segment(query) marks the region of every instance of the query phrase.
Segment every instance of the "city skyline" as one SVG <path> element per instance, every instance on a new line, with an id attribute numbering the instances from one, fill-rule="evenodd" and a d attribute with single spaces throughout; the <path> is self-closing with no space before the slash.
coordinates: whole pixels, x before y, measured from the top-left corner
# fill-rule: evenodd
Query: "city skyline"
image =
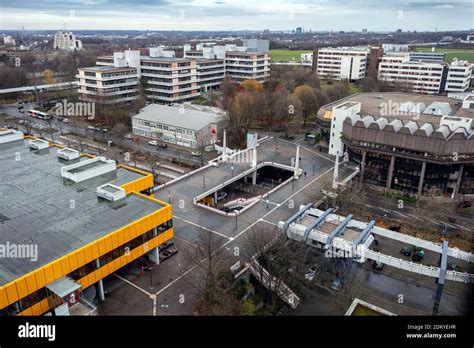
<path id="1" fill-rule="evenodd" d="M 273 1 L 266 0 L 257 2 L 194 0 L 169 1 L 165 0 L 152 1 L 108 0 L 79 1 L 72 4 L 63 1 L 51 0 L 34 3 L 22 0 L 14 2 L 1 0 L 0 5 L 2 9 L 0 16 L 0 30 L 15 30 L 22 26 L 29 30 L 52 30 L 60 28 L 68 30 L 113 30 L 117 29 L 132 30 L 230 31 L 247 30 L 289 30 L 302 27 L 307 31 L 319 31 L 334 30 L 357 31 L 364 29 L 371 31 L 391 31 L 395 29 L 425 31 L 437 31 L 468 29 L 474 27 L 474 19 L 473 2 L 464 0 L 438 1 L 419 0 L 409 1 L 391 1 L 381 2 L 373 1 L 326 0 L 308 1 L 304 0 L 286 1 L 277 0 Z"/>

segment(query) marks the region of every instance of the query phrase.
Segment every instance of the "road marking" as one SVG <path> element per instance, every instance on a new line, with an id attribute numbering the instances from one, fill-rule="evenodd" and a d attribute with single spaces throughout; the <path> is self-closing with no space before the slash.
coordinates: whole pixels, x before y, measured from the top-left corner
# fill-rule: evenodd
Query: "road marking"
<path id="1" fill-rule="evenodd" d="M 220 248 L 224 248 L 244 233 L 246 232 L 254 226 L 261 220 L 263 221 L 264 218 L 275 211 L 280 206 L 276 206 L 263 216 L 261 219 L 257 220 L 242 231 L 236 236 L 232 238 L 225 237 L 229 239 L 229 241 L 223 244 Z M 158 291 L 155 295 L 157 296 L 164 291 L 198 267 L 199 264 L 205 261 L 205 258 L 197 264 L 193 266 L 177 278 Z M 284 200 L 281 204 L 283 204 L 305 189 L 323 176 L 327 174 L 335 168 L 333 166 L 325 172 L 320 175 L 305 185 L 293 194 Z M 190 223 L 199 227 L 202 227 L 191 222 Z M 175 217 L 184 221 L 184 219 L 177 217 Z M 210 229 L 204 228 L 206 230 Z M 210 230 L 212 232 L 216 232 L 211 230 Z"/>
<path id="2" fill-rule="evenodd" d="M 310 185 L 311 185 L 317 180 L 324 176 L 330 172 L 334 169 L 334 166 L 333 166 L 325 172 L 321 174 L 302 187 L 293 194 L 288 197 L 283 201 L 282 201 L 280 205 L 282 205 L 289 200 L 301 192 L 305 189 Z M 260 219 L 262 220 L 269 215 L 279 208 L 279 206 L 273 207 L 270 211 L 265 214 L 258 220 L 253 223 L 239 233 L 231 240 L 224 244 L 223 247 L 225 247 L 226 246 L 246 232 L 258 223 Z"/>
<path id="3" fill-rule="evenodd" d="M 200 225 L 188 220 L 182 218 L 175 215 L 172 217 L 182 221 L 190 224 L 200 228 L 216 234 L 227 239 L 231 239 L 229 237 L 223 234 L 216 231 Z"/>
<path id="4" fill-rule="evenodd" d="M 182 238 L 178 237 L 175 235 L 172 237 L 175 238 L 194 247 L 196 247 L 196 244 L 193 243 Z"/>
<path id="5" fill-rule="evenodd" d="M 258 220 L 269 224 L 270 224 L 274 226 L 278 226 L 278 224 L 276 224 L 267 220 L 261 219 Z"/>
<path id="6" fill-rule="evenodd" d="M 317 152 L 312 150 L 301 144 L 299 144 L 301 148 L 302 148 L 316 155 L 332 162 L 335 163 L 335 161 L 330 158 L 323 155 Z M 296 145 L 294 146 L 298 145 L 298 144 L 288 141 L 281 139 L 277 139 L 280 141 L 282 141 L 291 144 Z"/>
<path id="7" fill-rule="evenodd" d="M 148 295 L 149 296 L 153 295 L 130 281 L 114 273 L 113 274 L 114 276 L 128 284 L 140 291 Z"/>
<path id="8" fill-rule="evenodd" d="M 192 271 L 196 268 L 197 268 L 199 264 L 205 261 L 205 259 L 204 259 L 197 264 L 193 266 L 185 272 L 180 276 L 175 279 L 167 285 L 158 291 L 155 295 L 156 296 L 157 296 L 168 288 L 175 283 L 181 279 Z"/>

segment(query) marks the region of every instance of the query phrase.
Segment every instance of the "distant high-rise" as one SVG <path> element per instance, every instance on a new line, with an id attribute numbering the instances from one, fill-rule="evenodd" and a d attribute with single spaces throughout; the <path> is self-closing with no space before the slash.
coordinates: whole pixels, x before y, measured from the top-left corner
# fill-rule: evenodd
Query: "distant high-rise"
<path id="1" fill-rule="evenodd" d="M 302 34 L 302 28 L 301 27 L 297 27 L 296 30 L 295 34 L 296 33 L 298 35 Z"/>
<path id="2" fill-rule="evenodd" d="M 15 39 L 11 36 L 5 36 L 3 37 L 4 45 L 9 46 L 15 46 L 16 44 L 16 43 Z"/>
<path id="3" fill-rule="evenodd" d="M 71 32 L 61 31 L 59 31 L 55 34 L 54 39 L 54 44 L 53 48 L 55 49 L 64 50 L 78 50 L 82 49 L 82 43 L 80 40 L 76 39 L 75 35 Z"/>

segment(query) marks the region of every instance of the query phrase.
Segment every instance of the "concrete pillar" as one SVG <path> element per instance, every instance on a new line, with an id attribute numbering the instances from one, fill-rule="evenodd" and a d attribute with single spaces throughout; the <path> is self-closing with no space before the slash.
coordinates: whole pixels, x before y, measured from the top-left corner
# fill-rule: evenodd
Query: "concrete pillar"
<path id="1" fill-rule="evenodd" d="M 149 260 L 152 262 L 158 265 L 160 264 L 159 255 L 160 252 L 159 247 L 157 247 L 148 252 Z M 156 226 L 153 230 L 153 237 L 157 236 L 158 234 Z"/>
<path id="2" fill-rule="evenodd" d="M 295 179 L 298 179 L 299 177 L 298 172 L 299 168 L 300 146 L 298 143 L 296 150 L 295 167 Z"/>
<path id="3" fill-rule="evenodd" d="M 418 196 L 420 196 L 422 195 L 422 191 L 423 187 L 424 179 L 426 168 L 426 161 L 423 161 L 422 164 L 421 172 L 419 181 L 418 190 Z"/>
<path id="4" fill-rule="evenodd" d="M 222 162 L 227 162 L 227 146 L 226 135 L 226 131 L 224 128 L 223 135 L 223 145 L 222 158 Z"/>
<path id="5" fill-rule="evenodd" d="M 336 152 L 335 160 L 335 164 L 333 177 L 332 188 L 336 190 L 338 187 L 338 179 L 339 161 L 339 151 Z"/>
<path id="6" fill-rule="evenodd" d="M 395 156 L 392 155 L 389 169 L 388 174 L 386 186 L 387 189 L 390 189 L 391 187 L 392 180 L 393 176 L 394 165 L 395 161 Z"/>
<path id="7" fill-rule="evenodd" d="M 98 282 L 99 297 L 101 301 L 105 301 L 105 295 L 103 283 L 102 279 L 101 278 Z M 98 270 L 101 266 L 100 261 L 97 257 L 96 262 L 96 267 Z"/>
<path id="8" fill-rule="evenodd" d="M 457 180 L 456 185 L 453 191 L 453 198 L 455 198 L 458 196 L 459 190 L 461 184 L 463 173 L 464 168 L 464 164 L 461 164 L 459 170 L 459 172 Z"/>
<path id="9" fill-rule="evenodd" d="M 214 194 L 214 201 L 216 205 L 218 201 L 217 191 L 215 191 Z"/>
<path id="10" fill-rule="evenodd" d="M 255 146 L 252 151 L 252 167 L 255 168 L 256 168 L 257 164 L 257 150 Z"/>
<path id="11" fill-rule="evenodd" d="M 367 151 L 364 150 L 363 152 L 362 150 L 361 170 L 360 168 L 360 183 L 363 183 L 363 180 L 365 171 L 365 167 Z"/>

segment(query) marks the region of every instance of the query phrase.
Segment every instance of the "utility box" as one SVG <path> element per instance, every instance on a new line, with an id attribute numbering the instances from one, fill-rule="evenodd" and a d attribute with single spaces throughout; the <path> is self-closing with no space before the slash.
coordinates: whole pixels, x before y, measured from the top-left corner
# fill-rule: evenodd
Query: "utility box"
<path id="1" fill-rule="evenodd" d="M 258 136 L 257 132 L 253 131 L 249 131 L 247 134 L 247 148 L 253 148 L 257 146 L 257 142 Z"/>

